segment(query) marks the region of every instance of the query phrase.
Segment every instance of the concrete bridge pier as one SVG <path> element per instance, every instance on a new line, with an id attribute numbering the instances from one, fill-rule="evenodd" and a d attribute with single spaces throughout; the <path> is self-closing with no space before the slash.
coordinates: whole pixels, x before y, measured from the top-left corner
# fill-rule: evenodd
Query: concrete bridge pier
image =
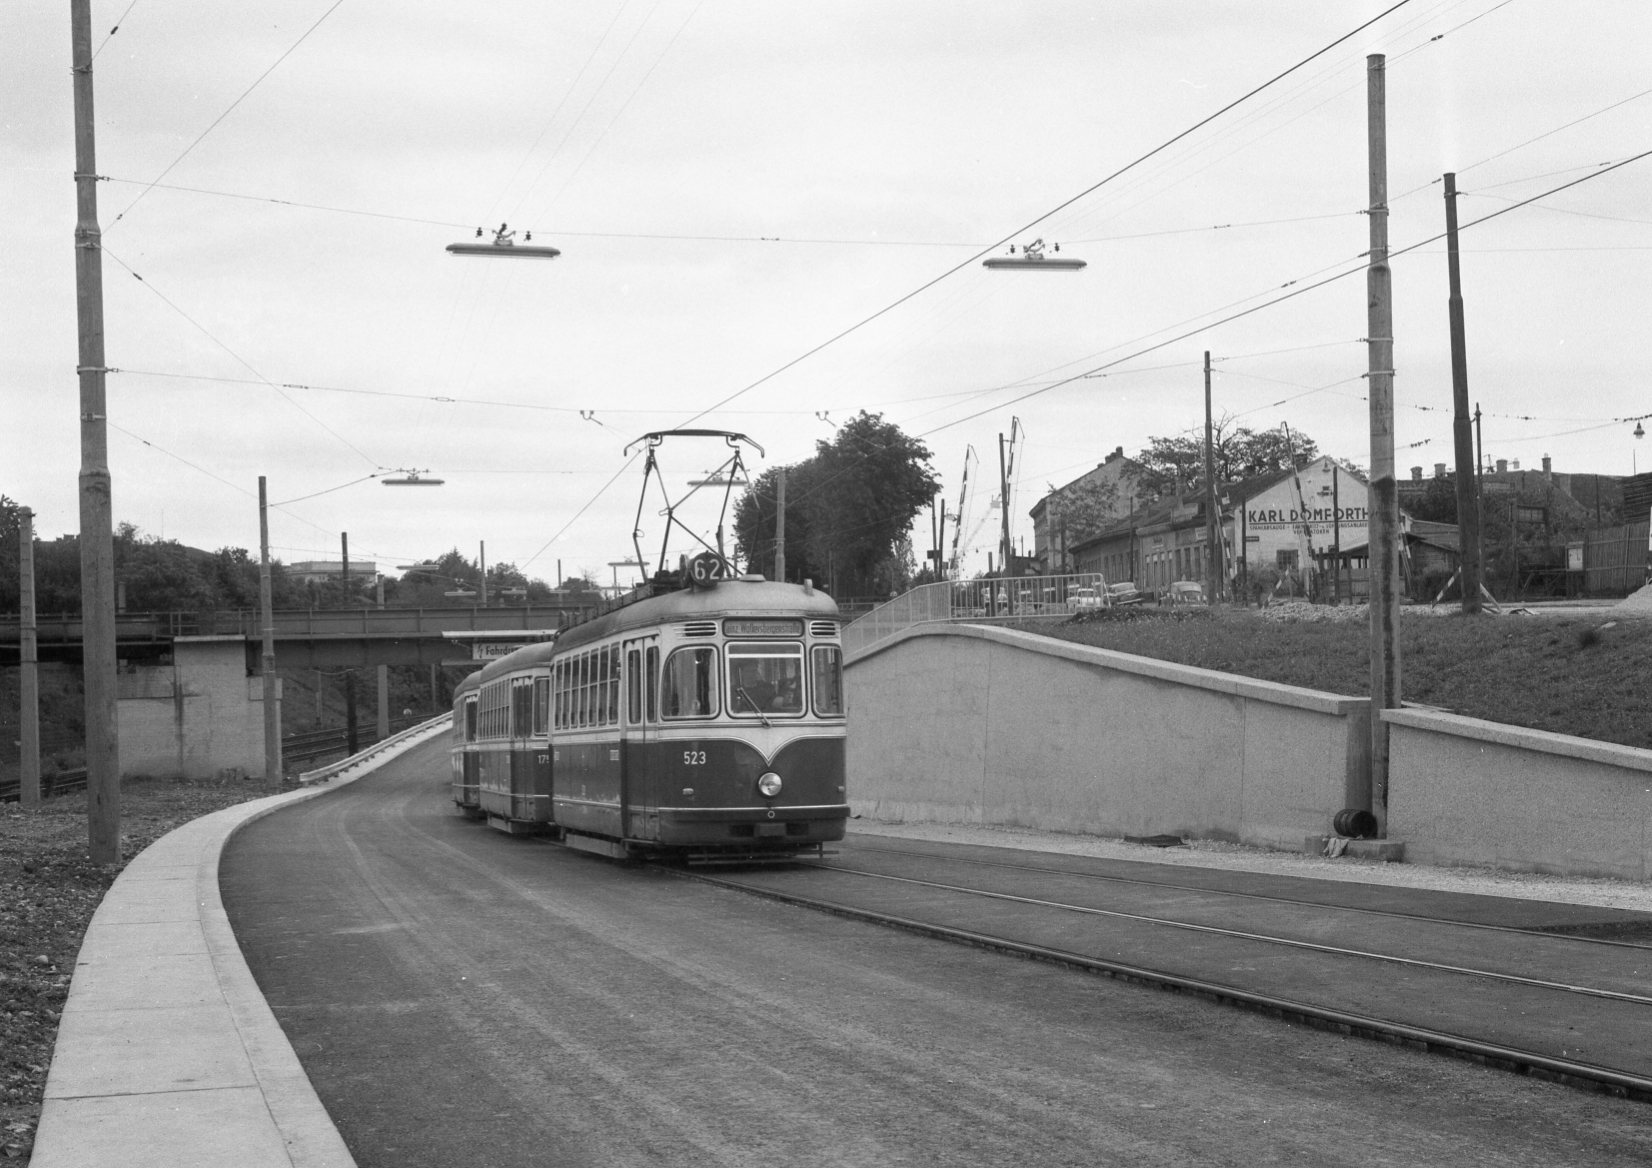
<path id="1" fill-rule="evenodd" d="M 170 665 L 124 665 L 117 679 L 117 710 L 121 777 L 208 778 L 232 774 L 238 777 L 263 774 L 264 734 L 262 679 L 250 671 L 246 636 L 176 637 Z M 280 701 L 279 679 L 275 691 Z"/>

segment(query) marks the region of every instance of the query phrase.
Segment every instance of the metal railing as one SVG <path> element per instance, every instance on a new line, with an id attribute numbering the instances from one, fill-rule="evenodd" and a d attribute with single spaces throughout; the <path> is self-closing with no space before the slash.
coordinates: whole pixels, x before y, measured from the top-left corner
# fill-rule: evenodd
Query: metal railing
<path id="1" fill-rule="evenodd" d="M 374 608 L 277 610 L 273 615 L 277 639 L 352 637 L 440 636 L 449 631 L 501 632 L 555 629 L 569 616 L 581 613 L 590 606 L 538 604 L 481 608 Z M 197 612 L 123 613 L 116 617 L 117 637 L 122 640 L 168 640 L 180 636 L 241 635 L 253 640 L 261 636 L 261 619 L 254 610 L 228 610 Z M 83 620 L 79 614 L 46 614 L 36 617 L 37 641 L 42 644 L 80 641 Z M 0 613 L 0 643 L 16 643 L 20 638 L 20 616 Z"/>
<path id="2" fill-rule="evenodd" d="M 1064 575 L 948 581 L 922 585 L 888 601 L 845 626 L 842 635 L 846 657 L 854 655 L 914 624 L 945 621 L 1009 620 L 1062 615 L 1106 607 L 1110 603 L 1105 579 L 1100 573 L 1077 573 Z"/>
<path id="3" fill-rule="evenodd" d="M 448 711 L 419 722 L 348 757 L 318 769 L 301 773 L 299 777 L 300 784 L 305 785 L 327 782 L 352 767 L 375 756 L 404 745 L 423 740 L 449 728 L 452 722 L 452 712 Z"/>

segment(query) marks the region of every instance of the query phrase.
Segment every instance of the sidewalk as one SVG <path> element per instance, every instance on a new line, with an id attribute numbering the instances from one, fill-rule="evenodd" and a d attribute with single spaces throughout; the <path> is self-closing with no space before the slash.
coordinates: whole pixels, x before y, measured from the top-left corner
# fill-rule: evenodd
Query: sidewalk
<path id="1" fill-rule="evenodd" d="M 1100 837 L 1021 828 L 929 823 L 896 823 L 857 818 L 850 821 L 849 831 L 869 835 L 1006 848 L 1110 859 L 1120 859 L 1391 886 L 1428 889 L 1652 912 L 1652 885 L 1614 879 L 1564 877 L 1476 868 L 1447 868 L 1363 860 L 1345 856 L 1333 859 L 1198 839 L 1182 847 L 1159 848 Z"/>
<path id="2" fill-rule="evenodd" d="M 354 1168 L 354 1162 L 247 968 L 224 911 L 218 887 L 219 857 L 226 842 L 240 827 L 283 807 L 324 794 L 328 787 L 310 787 L 223 809 L 170 832 L 133 859 L 106 894 L 85 934 L 60 1024 L 31 1161 L 34 1168 L 225 1168 Z M 435 721 L 364 753 L 330 785 L 346 784 L 447 728 Z"/>

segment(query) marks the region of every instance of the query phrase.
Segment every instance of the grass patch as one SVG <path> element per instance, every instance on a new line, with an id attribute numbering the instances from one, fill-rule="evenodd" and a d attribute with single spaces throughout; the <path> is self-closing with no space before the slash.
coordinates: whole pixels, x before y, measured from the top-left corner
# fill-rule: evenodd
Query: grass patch
<path id="1" fill-rule="evenodd" d="M 0 1158 L 26 1157 L 31 1149 L 60 1015 L 82 938 L 92 915 L 120 868 L 100 868 L 89 862 L 85 793 L 76 793 L 44 801 L 39 809 L 23 810 L 16 803 L 0 805 Z M 122 782 L 122 852 L 128 859 L 177 826 L 213 811 L 270 793 L 254 782 L 143 780 Z"/>
<path id="2" fill-rule="evenodd" d="M 1607 614 L 1524 617 L 1402 616 L 1399 624 L 1403 700 L 1441 707 L 1470 717 L 1652 749 L 1652 620 L 1622 620 L 1612 624 Z M 1188 610 L 1168 612 L 1129 609 L 1056 624 L 1027 625 L 1023 631 L 1253 678 L 1353 696 L 1369 695 L 1369 643 L 1366 623 L 1282 623 L 1261 618 L 1254 610 Z"/>

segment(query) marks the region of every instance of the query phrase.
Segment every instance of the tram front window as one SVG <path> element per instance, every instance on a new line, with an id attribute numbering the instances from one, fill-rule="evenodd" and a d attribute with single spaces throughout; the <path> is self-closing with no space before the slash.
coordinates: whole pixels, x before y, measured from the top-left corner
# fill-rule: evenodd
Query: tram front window
<path id="1" fill-rule="evenodd" d="M 803 713 L 803 647 L 795 643 L 728 643 L 727 650 L 730 681 L 729 690 L 731 711 L 737 716 L 759 716 L 769 714 L 794 715 Z"/>

